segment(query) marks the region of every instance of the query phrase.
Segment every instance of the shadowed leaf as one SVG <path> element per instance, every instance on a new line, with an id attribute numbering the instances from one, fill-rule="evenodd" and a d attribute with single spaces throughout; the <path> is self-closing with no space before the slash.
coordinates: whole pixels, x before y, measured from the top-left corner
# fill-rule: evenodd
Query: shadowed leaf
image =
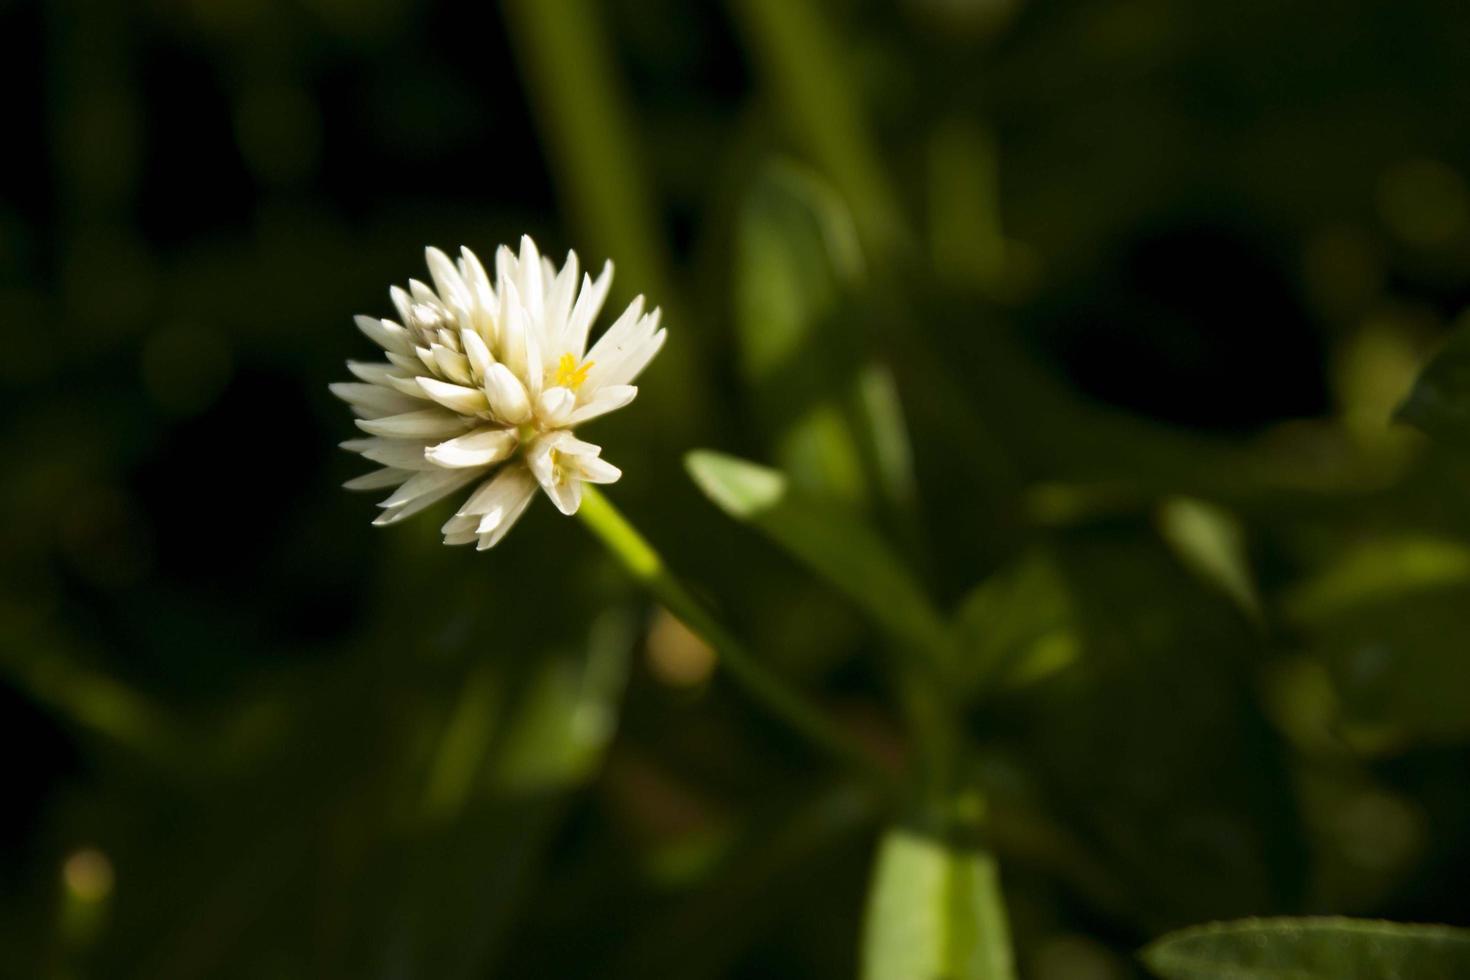
<path id="1" fill-rule="evenodd" d="M 1164 980 L 1448 980 L 1470 975 L 1470 931 L 1440 926 L 1411 925 L 1341 918 L 1246 919 L 1185 929 L 1166 936 L 1147 947 L 1140 955 L 1149 968 Z"/>
<path id="2" fill-rule="evenodd" d="M 882 539 L 867 526 L 824 505 L 798 497 L 789 487 L 786 478 L 776 470 L 723 454 L 701 450 L 688 454 L 685 464 L 693 480 L 710 500 L 731 516 L 756 527 L 855 601 L 878 625 L 898 641 L 936 656 L 946 656 L 949 644 L 946 627 L 919 586 Z"/>

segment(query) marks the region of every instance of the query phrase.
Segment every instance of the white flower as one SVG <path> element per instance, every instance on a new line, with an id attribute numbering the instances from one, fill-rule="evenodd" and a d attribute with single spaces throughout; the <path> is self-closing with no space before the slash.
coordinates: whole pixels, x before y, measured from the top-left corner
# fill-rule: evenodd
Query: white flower
<path id="1" fill-rule="evenodd" d="M 621 472 L 600 458 L 600 447 L 574 437 L 574 427 L 630 403 L 638 391 L 631 383 L 665 342 L 658 308 L 645 315 L 640 295 L 588 351 L 588 337 L 611 283 L 611 261 L 596 279 L 578 273 L 577 255 L 570 253 L 561 269 L 540 255 L 529 237 L 522 238 L 519 256 L 503 245 L 497 250 L 494 282 L 471 250 L 463 249 L 457 263 L 435 247 L 425 250 L 433 287 L 415 280 L 389 290 L 400 321 L 358 316 L 356 325 L 386 352 L 386 362 L 347 362 L 358 381 L 330 386 L 359 415 L 356 425 L 371 436 L 341 444 L 382 467 L 345 484 L 349 489 L 397 488 L 379 506 L 385 510 L 374 524 L 392 524 L 471 484 L 480 484 L 443 528 L 447 545 L 477 542 L 480 550 L 494 546 L 527 508 L 538 485 L 565 515 L 577 512 L 584 482 L 611 483 Z"/>

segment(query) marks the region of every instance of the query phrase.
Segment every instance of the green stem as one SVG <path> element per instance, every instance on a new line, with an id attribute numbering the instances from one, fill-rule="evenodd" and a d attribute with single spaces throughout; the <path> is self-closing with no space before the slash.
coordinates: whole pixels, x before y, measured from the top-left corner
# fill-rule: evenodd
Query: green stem
<path id="1" fill-rule="evenodd" d="M 617 265 L 614 289 L 626 298 L 640 292 L 663 309 L 666 323 L 686 322 L 660 225 L 660 204 L 643 162 L 635 110 L 618 67 L 605 5 L 594 0 L 508 0 L 502 6 L 506 22 L 561 201 L 586 247 L 579 250 L 592 270 L 601 265 L 601 256 L 615 257 Z M 703 416 L 701 387 L 692 385 L 664 385 L 657 393 L 663 408 L 649 422 L 668 435 L 682 438 L 689 421 Z M 695 376 L 698 335 L 686 332 L 684 342 L 669 345 L 662 355 L 665 377 Z"/>
<path id="2" fill-rule="evenodd" d="M 593 251 L 617 257 L 620 276 L 637 289 L 667 301 L 672 292 L 669 264 L 656 223 L 659 211 L 642 167 L 632 111 L 609 44 L 604 5 L 587 0 L 509 0 L 502 7 L 529 94 L 536 106 L 535 116 L 563 199 Z"/>
<path id="3" fill-rule="evenodd" d="M 886 256 L 891 245 L 907 243 L 911 237 L 897 197 L 884 171 L 854 93 L 857 89 L 843 63 L 839 33 L 825 20 L 820 5 L 809 0 L 729 0 L 735 22 L 744 35 L 755 67 L 792 137 L 814 163 L 828 175 L 853 210 L 864 239 L 875 256 Z"/>
<path id="4" fill-rule="evenodd" d="M 747 648 L 712 617 L 666 567 L 660 555 L 607 498 L 590 485 L 586 485 L 578 516 L 621 564 L 664 607 L 713 648 L 730 675 L 756 700 L 788 725 L 835 756 L 885 785 L 892 783 L 892 775 L 846 733 L 812 703 L 762 666 Z"/>

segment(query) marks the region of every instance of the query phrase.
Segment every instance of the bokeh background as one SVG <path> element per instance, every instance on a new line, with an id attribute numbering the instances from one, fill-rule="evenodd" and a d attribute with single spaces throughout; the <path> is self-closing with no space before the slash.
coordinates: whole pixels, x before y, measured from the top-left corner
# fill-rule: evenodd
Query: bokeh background
<path id="1" fill-rule="evenodd" d="M 0 821 L 0 973 L 8 977 L 840 977 L 853 975 L 878 804 L 724 684 L 706 649 L 631 588 L 581 528 L 540 503 L 492 554 L 442 548 L 431 516 L 380 532 L 371 500 L 338 489 L 359 467 L 334 445 L 353 430 L 325 386 L 371 350 L 350 315 L 390 315 L 386 287 L 421 274 L 425 244 L 489 251 L 530 232 L 548 253 L 617 262 L 614 304 L 643 292 L 663 307 L 671 338 L 630 409 L 596 425 L 595 438 L 627 474 L 611 495 L 753 648 L 898 765 L 907 752 L 866 621 L 840 595 L 706 502 L 682 472 L 683 452 L 705 445 L 782 466 L 813 500 L 879 526 L 967 637 L 981 682 L 960 691 L 973 748 L 964 773 L 1001 863 L 1022 974 L 1043 980 L 1141 977 L 1131 951 L 1165 929 L 1220 916 L 1324 911 L 1469 924 L 1470 853 L 1470 469 L 1388 421 L 1418 367 L 1470 301 L 1470 7 L 1450 0 L 1194 3 L 1183 0 L 509 0 L 501 6 L 379 0 L 5 0 L 0 7 L 7 131 L 1 211 L 0 719 L 8 761 Z"/>

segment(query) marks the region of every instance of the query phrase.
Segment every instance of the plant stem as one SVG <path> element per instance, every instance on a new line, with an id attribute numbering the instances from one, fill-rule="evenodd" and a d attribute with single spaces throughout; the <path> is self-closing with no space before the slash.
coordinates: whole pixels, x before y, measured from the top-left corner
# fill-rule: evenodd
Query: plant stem
<path id="1" fill-rule="evenodd" d="M 853 211 L 866 245 L 876 257 L 886 255 L 890 246 L 907 242 L 911 236 L 896 195 L 881 165 L 841 57 L 841 38 L 825 20 L 820 5 L 807 0 L 731 0 L 730 7 L 737 26 L 745 37 L 756 70 L 794 140 L 829 177 Z"/>
<path id="2" fill-rule="evenodd" d="M 586 484 L 578 516 L 638 582 L 671 613 L 715 650 L 721 663 L 750 696 L 791 727 L 838 758 L 887 786 L 893 782 L 892 774 L 817 707 L 760 664 L 749 650 L 717 622 L 666 567 L 661 557 L 603 494 Z"/>

